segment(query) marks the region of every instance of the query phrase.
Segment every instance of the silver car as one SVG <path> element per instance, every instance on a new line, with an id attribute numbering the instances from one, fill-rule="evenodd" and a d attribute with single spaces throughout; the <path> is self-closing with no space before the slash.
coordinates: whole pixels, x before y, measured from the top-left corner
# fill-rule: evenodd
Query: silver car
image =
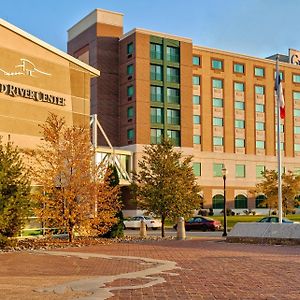
<path id="1" fill-rule="evenodd" d="M 126 229 L 135 229 L 140 228 L 141 222 L 143 219 L 146 225 L 146 228 L 150 228 L 154 230 L 156 230 L 162 226 L 161 221 L 148 216 L 134 216 L 128 220 L 124 220 L 123 222 L 125 230 Z"/>

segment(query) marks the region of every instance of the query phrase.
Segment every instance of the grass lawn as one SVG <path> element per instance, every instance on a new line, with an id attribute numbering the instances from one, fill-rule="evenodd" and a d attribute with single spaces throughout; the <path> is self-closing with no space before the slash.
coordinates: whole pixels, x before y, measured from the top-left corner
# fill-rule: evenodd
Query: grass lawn
<path id="1" fill-rule="evenodd" d="M 227 216 L 227 225 L 230 229 L 231 228 L 238 222 L 255 222 L 263 218 L 265 216 L 261 215 L 239 215 L 237 216 Z M 287 218 L 294 221 L 300 222 L 300 215 L 298 214 L 290 214 L 292 215 L 287 215 Z M 219 215 L 221 216 L 212 216 L 213 219 L 221 221 L 222 224 L 223 222 L 223 216 Z"/>

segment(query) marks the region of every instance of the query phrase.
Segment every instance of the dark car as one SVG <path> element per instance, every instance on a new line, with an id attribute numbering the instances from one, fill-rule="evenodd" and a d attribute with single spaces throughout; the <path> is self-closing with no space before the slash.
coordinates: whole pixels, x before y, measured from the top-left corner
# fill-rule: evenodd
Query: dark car
<path id="1" fill-rule="evenodd" d="M 278 223 L 279 221 L 279 217 L 277 216 L 267 216 L 269 217 L 265 217 L 261 219 L 258 221 L 256 222 L 261 222 L 274 223 Z M 283 218 L 282 221 L 282 223 L 294 223 L 293 221 L 286 218 Z"/>
<path id="2" fill-rule="evenodd" d="M 185 230 L 188 231 L 193 230 L 197 230 L 208 231 L 208 230 L 212 231 L 221 230 L 222 228 L 222 226 L 221 222 L 207 217 L 200 216 L 196 216 L 189 219 L 189 220 L 185 222 Z M 177 225 L 178 224 L 174 225 L 174 229 L 177 229 Z"/>

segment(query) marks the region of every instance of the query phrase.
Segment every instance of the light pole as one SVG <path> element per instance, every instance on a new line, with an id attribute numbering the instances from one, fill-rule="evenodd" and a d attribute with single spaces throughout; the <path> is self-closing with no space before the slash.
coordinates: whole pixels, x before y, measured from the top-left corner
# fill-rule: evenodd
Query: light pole
<path id="1" fill-rule="evenodd" d="M 223 232 L 222 236 L 226 237 L 227 235 L 227 221 L 226 204 L 226 180 L 227 170 L 224 166 L 222 169 L 223 183 L 224 196 L 223 209 L 223 213 L 224 221 Z"/>

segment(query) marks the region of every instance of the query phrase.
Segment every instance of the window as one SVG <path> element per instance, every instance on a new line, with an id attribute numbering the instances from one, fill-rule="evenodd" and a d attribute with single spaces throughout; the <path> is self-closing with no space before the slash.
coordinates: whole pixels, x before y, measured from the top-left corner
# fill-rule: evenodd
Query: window
<path id="1" fill-rule="evenodd" d="M 235 109 L 244 110 L 245 110 L 245 103 L 240 101 L 235 101 Z"/>
<path id="2" fill-rule="evenodd" d="M 235 209 L 243 209 L 248 208 L 248 198 L 246 196 L 242 195 L 237 195 L 234 200 L 234 205 Z"/>
<path id="3" fill-rule="evenodd" d="M 243 120 L 237 120 L 239 119 L 235 120 L 235 128 L 239 128 L 244 129 L 245 127 L 245 121 Z"/>
<path id="4" fill-rule="evenodd" d="M 234 82 L 234 89 L 235 91 L 239 91 L 243 92 L 244 90 L 244 83 Z"/>
<path id="5" fill-rule="evenodd" d="M 198 66 L 200 65 L 200 57 L 198 56 L 193 56 L 193 61 L 192 59 L 193 65 Z"/>
<path id="6" fill-rule="evenodd" d="M 150 53 L 151 59 L 155 59 L 162 60 L 163 58 L 163 46 L 160 44 L 151 43 L 150 46 Z"/>
<path id="7" fill-rule="evenodd" d="M 180 91 L 179 89 L 171 88 L 167 88 L 167 102 L 169 103 L 176 104 L 180 104 Z"/>
<path id="8" fill-rule="evenodd" d="M 160 86 L 154 86 L 152 85 L 150 89 L 150 91 L 151 101 L 158 102 L 163 102 L 163 88 Z"/>
<path id="9" fill-rule="evenodd" d="M 293 82 L 296 83 L 300 83 L 300 75 L 296 74 L 293 74 Z"/>
<path id="10" fill-rule="evenodd" d="M 127 45 L 127 55 L 132 55 L 133 51 L 133 43 L 132 42 L 128 44 Z"/>
<path id="11" fill-rule="evenodd" d="M 178 110 L 171 109 L 167 109 L 167 123 L 173 125 L 179 125 L 180 123 L 180 111 Z"/>
<path id="12" fill-rule="evenodd" d="M 176 47 L 167 46 L 166 51 L 167 49 L 167 61 L 174 62 L 179 62 L 179 49 L 180 48 Z"/>
<path id="13" fill-rule="evenodd" d="M 160 108 L 151 107 L 150 114 L 151 112 L 151 123 L 158 124 L 162 124 L 164 122 L 163 119 L 163 110 L 164 109 Z"/>
<path id="14" fill-rule="evenodd" d="M 300 152 L 300 144 L 294 144 L 294 151 L 296 152 Z"/>
<path id="15" fill-rule="evenodd" d="M 223 61 L 215 59 L 212 59 L 211 63 L 212 69 L 223 70 Z"/>
<path id="16" fill-rule="evenodd" d="M 223 87 L 223 80 L 219 79 L 213 79 L 213 88 L 217 88 L 222 89 Z"/>
<path id="17" fill-rule="evenodd" d="M 193 135 L 193 144 L 201 144 L 201 136 L 199 135 Z"/>
<path id="18" fill-rule="evenodd" d="M 223 146 L 223 137 L 214 136 L 213 139 L 213 145 L 216 146 Z"/>
<path id="19" fill-rule="evenodd" d="M 246 173 L 245 171 L 246 169 L 245 165 L 237 164 L 235 167 L 235 176 L 238 178 L 245 178 Z"/>
<path id="20" fill-rule="evenodd" d="M 193 165 L 193 171 L 195 176 L 201 176 L 201 163 L 194 162 Z"/>
<path id="21" fill-rule="evenodd" d="M 293 99 L 296 100 L 300 100 L 300 92 L 293 92 Z"/>
<path id="22" fill-rule="evenodd" d="M 256 141 L 256 148 L 259 149 L 265 149 L 265 141 L 257 140 Z"/>
<path id="23" fill-rule="evenodd" d="M 234 71 L 235 73 L 239 73 L 244 74 L 244 69 L 245 71 L 244 64 L 234 63 Z"/>
<path id="24" fill-rule="evenodd" d="M 213 98 L 213 106 L 216 107 L 223 107 L 223 99 L 217 98 Z"/>
<path id="25" fill-rule="evenodd" d="M 260 195 L 256 197 L 256 202 L 255 200 L 256 204 L 256 208 L 265 208 L 268 206 L 265 204 L 264 203 L 266 199 L 266 196 L 264 195 Z"/>
<path id="26" fill-rule="evenodd" d="M 217 195 L 215 195 L 212 200 L 213 208 L 214 209 L 223 209 L 224 205 L 224 196 L 219 194 Z"/>
<path id="27" fill-rule="evenodd" d="M 223 126 L 223 118 L 214 117 L 213 120 L 213 125 L 216 126 Z"/>
<path id="28" fill-rule="evenodd" d="M 281 142 L 280 145 L 280 150 L 283 151 L 284 151 L 284 142 Z M 277 143 L 276 141 L 275 147 L 276 145 L 275 149 L 276 147 L 276 151 L 278 148 Z"/>
<path id="29" fill-rule="evenodd" d="M 284 133 L 284 125 L 282 124 L 280 124 L 280 132 L 283 133 Z M 276 133 L 277 131 L 277 125 L 276 127 Z"/>
<path id="30" fill-rule="evenodd" d="M 127 95 L 128 97 L 132 97 L 134 93 L 134 87 L 131 85 L 132 86 L 128 86 L 127 89 Z"/>
<path id="31" fill-rule="evenodd" d="M 180 146 L 180 131 L 171 130 L 167 130 L 167 135 L 168 137 L 171 141 L 174 146 Z"/>
<path id="32" fill-rule="evenodd" d="M 265 112 L 265 105 L 263 104 L 256 104 L 256 112 L 263 112 L 261 113 Z"/>
<path id="33" fill-rule="evenodd" d="M 237 138 L 235 140 L 235 147 L 238 148 L 244 148 L 245 146 L 245 139 Z"/>
<path id="34" fill-rule="evenodd" d="M 263 176 L 264 171 L 265 173 L 265 166 L 263 165 L 257 165 L 256 168 L 256 178 L 262 178 Z"/>
<path id="35" fill-rule="evenodd" d="M 300 117 L 300 109 L 294 109 L 294 117 Z"/>
<path id="36" fill-rule="evenodd" d="M 195 76 L 194 74 L 193 79 L 193 85 L 200 85 L 200 76 Z"/>
<path id="37" fill-rule="evenodd" d="M 167 81 L 173 83 L 179 83 L 179 70 L 178 68 L 168 67 L 167 68 Z"/>
<path id="38" fill-rule="evenodd" d="M 134 130 L 132 129 L 128 129 L 127 132 L 127 137 L 128 141 L 133 141 L 134 137 Z"/>
<path id="39" fill-rule="evenodd" d="M 196 95 L 193 95 L 193 104 L 195 105 L 199 105 L 200 103 L 200 96 Z"/>
<path id="40" fill-rule="evenodd" d="M 255 67 L 254 70 L 254 75 L 260 77 L 264 77 L 264 72 L 265 74 L 264 69 L 264 68 L 259 67 Z"/>
<path id="41" fill-rule="evenodd" d="M 127 110 L 127 116 L 128 120 L 132 119 L 134 114 L 134 110 L 133 107 L 128 107 Z"/>
<path id="42" fill-rule="evenodd" d="M 127 74 L 128 76 L 132 76 L 133 74 L 133 64 L 129 65 L 127 67 Z"/>
<path id="43" fill-rule="evenodd" d="M 294 134 L 300 134 L 300 126 L 295 126 L 294 129 Z"/>
<path id="44" fill-rule="evenodd" d="M 151 80 L 155 80 L 162 81 L 163 79 L 163 71 L 162 66 L 158 65 L 154 65 L 152 64 L 150 68 L 151 75 L 150 73 Z"/>
<path id="45" fill-rule="evenodd" d="M 151 144 L 161 144 L 163 136 L 163 130 L 161 129 L 151 129 Z"/>
<path id="46" fill-rule="evenodd" d="M 261 131 L 265 130 L 265 123 L 263 122 L 256 122 L 256 130 Z"/>
<path id="47" fill-rule="evenodd" d="M 201 115 L 193 115 L 193 124 L 200 124 L 201 121 L 200 116 Z"/>
<path id="48" fill-rule="evenodd" d="M 279 75 L 282 82 L 284 79 L 284 73 L 281 71 L 279 71 Z M 274 72 L 274 80 L 276 77 L 276 69 Z"/>
<path id="49" fill-rule="evenodd" d="M 259 94 L 264 95 L 264 86 L 255 86 L 255 94 Z"/>
<path id="50" fill-rule="evenodd" d="M 214 163 L 213 166 L 213 176 L 216 177 L 220 177 L 224 176 L 222 174 L 222 169 L 224 168 L 224 164 L 220 163 Z"/>

